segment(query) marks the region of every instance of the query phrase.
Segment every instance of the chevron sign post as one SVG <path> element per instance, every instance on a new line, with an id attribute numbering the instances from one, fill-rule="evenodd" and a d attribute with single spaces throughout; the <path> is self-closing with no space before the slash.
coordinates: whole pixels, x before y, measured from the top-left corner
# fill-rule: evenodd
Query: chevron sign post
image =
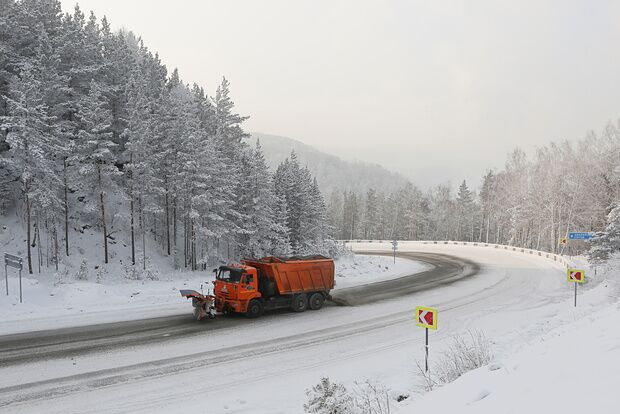
<path id="1" fill-rule="evenodd" d="M 585 282 L 585 272 L 582 270 L 569 268 L 567 271 L 567 278 L 568 282 L 574 283 L 574 306 L 577 307 L 577 284 Z"/>
<path id="2" fill-rule="evenodd" d="M 416 325 L 425 328 L 425 371 L 428 372 L 428 361 L 429 339 L 429 329 L 437 330 L 437 309 L 432 308 L 417 306 L 415 312 L 416 321 Z"/>

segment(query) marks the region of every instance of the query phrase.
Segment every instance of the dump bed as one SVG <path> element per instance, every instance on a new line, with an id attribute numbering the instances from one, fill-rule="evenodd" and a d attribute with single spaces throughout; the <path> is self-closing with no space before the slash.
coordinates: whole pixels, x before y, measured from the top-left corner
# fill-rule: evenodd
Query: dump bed
<path id="1" fill-rule="evenodd" d="M 280 295 L 284 295 L 307 292 L 329 292 L 334 286 L 334 276 L 335 268 L 333 259 L 321 256 L 306 256 L 304 257 L 291 257 L 287 258 L 277 257 L 268 257 L 256 260 L 244 260 L 246 265 L 257 268 L 259 272 L 259 278 L 264 277 L 275 282 L 277 290 Z"/>

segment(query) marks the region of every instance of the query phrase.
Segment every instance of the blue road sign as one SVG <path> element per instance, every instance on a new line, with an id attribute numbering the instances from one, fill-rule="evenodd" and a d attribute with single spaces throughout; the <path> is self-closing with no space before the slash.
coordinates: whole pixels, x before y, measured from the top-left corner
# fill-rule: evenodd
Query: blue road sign
<path id="1" fill-rule="evenodd" d="M 587 240 L 593 237 L 594 237 L 594 233 L 588 232 L 572 232 L 568 235 L 570 240 Z"/>

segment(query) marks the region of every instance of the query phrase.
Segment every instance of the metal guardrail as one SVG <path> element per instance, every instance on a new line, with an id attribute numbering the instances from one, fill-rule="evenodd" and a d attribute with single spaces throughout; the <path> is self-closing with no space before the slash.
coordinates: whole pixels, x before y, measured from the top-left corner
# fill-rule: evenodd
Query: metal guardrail
<path id="1" fill-rule="evenodd" d="M 428 244 L 458 245 L 480 247 L 489 247 L 502 250 L 518 252 L 549 259 L 567 266 L 568 267 L 574 266 L 573 262 L 561 255 L 538 250 L 506 245 L 489 243 L 475 242 L 449 241 L 421 241 L 405 240 L 401 242 L 406 242 Z M 357 240 L 339 240 L 343 243 L 383 243 L 388 241 L 378 240 L 363 240 L 359 239 Z"/>

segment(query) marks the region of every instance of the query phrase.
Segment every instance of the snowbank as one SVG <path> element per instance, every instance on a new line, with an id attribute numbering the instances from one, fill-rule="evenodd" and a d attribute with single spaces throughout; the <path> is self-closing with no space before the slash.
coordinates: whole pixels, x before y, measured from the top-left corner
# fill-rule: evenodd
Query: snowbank
<path id="1" fill-rule="evenodd" d="M 542 335 L 529 338 L 530 345 L 514 353 L 498 358 L 491 365 L 474 370 L 454 382 L 416 399 L 402 403 L 397 413 L 433 412 L 486 413 L 521 413 L 552 412 L 573 413 L 593 412 L 600 413 L 618 413 L 618 398 L 616 394 L 616 385 L 620 373 L 620 306 L 616 303 L 602 307 L 596 298 L 605 300 L 612 291 L 608 286 L 600 286 L 585 296 L 577 308 L 571 308 L 569 303 L 564 303 L 565 310 L 557 315 L 551 323 L 560 326 Z"/>
<path id="2" fill-rule="evenodd" d="M 390 279 L 401 277 L 425 271 L 434 267 L 430 264 L 397 257 L 395 263 L 393 258 L 388 256 L 368 255 L 354 255 L 342 257 L 336 261 L 336 289 L 340 289 Z"/>

